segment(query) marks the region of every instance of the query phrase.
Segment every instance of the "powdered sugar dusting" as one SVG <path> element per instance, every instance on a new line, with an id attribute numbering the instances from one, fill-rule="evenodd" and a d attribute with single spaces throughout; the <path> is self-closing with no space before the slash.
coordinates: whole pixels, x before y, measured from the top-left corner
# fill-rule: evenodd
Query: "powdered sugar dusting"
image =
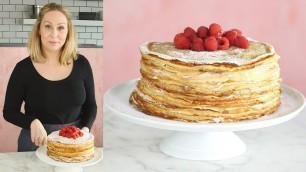
<path id="1" fill-rule="evenodd" d="M 249 40 L 250 44 L 248 49 L 243 49 L 232 46 L 226 50 L 219 50 L 211 52 L 207 51 L 202 51 L 200 52 L 188 50 L 184 50 L 176 49 L 172 42 L 147 42 L 140 46 L 141 53 L 146 54 L 151 54 L 169 60 L 177 60 L 188 63 L 201 64 L 229 63 L 238 65 L 239 66 L 249 64 L 257 61 L 261 59 L 274 54 L 274 48 L 270 45 L 254 41 L 255 40 Z"/>
<path id="2" fill-rule="evenodd" d="M 94 136 L 90 133 L 85 132 L 81 131 L 83 132 L 83 136 L 81 137 L 75 138 L 77 139 L 63 137 L 59 135 L 59 131 L 56 131 L 52 132 L 52 133 L 48 135 L 48 140 L 54 141 L 55 142 L 57 141 L 64 144 L 78 144 L 90 141 L 94 139 Z"/>

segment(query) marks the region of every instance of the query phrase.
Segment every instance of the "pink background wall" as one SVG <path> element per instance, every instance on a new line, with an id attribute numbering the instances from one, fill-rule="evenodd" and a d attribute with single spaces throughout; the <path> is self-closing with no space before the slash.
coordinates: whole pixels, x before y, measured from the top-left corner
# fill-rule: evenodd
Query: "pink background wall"
<path id="1" fill-rule="evenodd" d="M 172 41 L 176 33 L 182 32 L 185 27 L 189 26 L 195 29 L 201 25 L 209 26 L 212 22 L 219 23 L 225 30 L 236 28 L 242 30 L 243 34 L 256 40 L 272 44 L 277 52 L 281 57 L 280 63 L 283 82 L 296 88 L 306 95 L 306 56 L 304 51 L 306 50 L 306 1 L 302 0 L 246 0 L 182 0 L 104 0 L 104 65 L 104 91 L 112 86 L 120 83 L 140 76 L 139 71 L 139 65 L 140 55 L 138 46 L 147 41 Z"/>
<path id="2" fill-rule="evenodd" d="M 10 75 L 16 63 L 24 58 L 28 56 L 27 49 L 24 47 L 0 47 L 0 137 L 1 143 L 0 148 L 0 152 L 13 152 L 17 150 L 17 140 L 20 130 L 20 128 L 12 124 L 5 121 L 2 114 L 3 107 L 7 85 Z M 92 132 L 95 136 L 95 146 L 102 146 L 102 100 L 103 94 L 102 71 L 102 56 L 103 50 L 100 48 L 80 48 L 79 53 L 84 55 L 89 61 L 91 65 L 93 72 L 95 84 L 96 100 L 98 108 L 96 121 L 94 123 L 92 130 Z"/>

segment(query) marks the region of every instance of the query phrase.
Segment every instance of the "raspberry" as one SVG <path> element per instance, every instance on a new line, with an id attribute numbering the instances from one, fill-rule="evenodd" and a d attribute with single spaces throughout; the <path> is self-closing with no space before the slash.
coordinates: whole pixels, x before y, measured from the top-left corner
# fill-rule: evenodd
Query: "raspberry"
<path id="1" fill-rule="evenodd" d="M 217 37 L 221 35 L 222 31 L 222 29 L 220 25 L 215 23 L 212 23 L 209 27 L 209 31 L 211 36 Z"/>
<path id="2" fill-rule="evenodd" d="M 204 46 L 207 51 L 213 51 L 217 50 L 217 41 L 215 37 L 214 36 L 210 36 L 206 38 L 204 42 Z"/>
<path id="3" fill-rule="evenodd" d="M 196 36 L 197 38 L 195 30 L 189 27 L 186 27 L 184 30 L 184 36 L 187 37 L 191 42 Z"/>
<path id="4" fill-rule="evenodd" d="M 234 45 L 235 44 L 235 40 L 237 36 L 237 32 L 230 30 L 232 31 L 228 31 L 223 34 L 223 37 L 226 37 L 228 40 L 230 45 Z"/>
<path id="5" fill-rule="evenodd" d="M 229 40 L 225 37 L 219 37 L 221 38 L 217 38 L 218 45 L 217 48 L 219 50 L 225 50 L 229 48 Z"/>
<path id="6" fill-rule="evenodd" d="M 77 138 L 82 136 L 76 134 L 81 131 L 79 130 L 80 129 L 74 126 L 68 126 L 63 128 L 62 128 L 59 133 L 60 136 L 70 138 L 76 139 Z"/>
<path id="7" fill-rule="evenodd" d="M 235 46 L 236 46 L 240 48 L 247 49 L 249 46 L 249 41 L 243 36 L 237 36 L 237 38 L 235 40 Z"/>
<path id="8" fill-rule="evenodd" d="M 180 33 L 176 35 L 174 39 L 174 44 L 177 49 L 189 49 L 191 44 L 190 40 L 185 36 L 184 35 L 183 33 Z"/>
<path id="9" fill-rule="evenodd" d="M 235 31 L 237 34 L 237 36 L 241 36 L 242 34 L 242 32 L 240 30 L 236 29 L 232 29 L 229 31 Z"/>
<path id="10" fill-rule="evenodd" d="M 209 35 L 209 31 L 207 27 L 203 26 L 200 26 L 197 30 L 197 36 L 202 39 L 206 39 L 204 38 L 207 37 Z"/>
<path id="11" fill-rule="evenodd" d="M 194 38 L 191 45 L 191 50 L 196 51 L 203 51 L 204 49 L 204 43 L 202 39 L 200 38 Z"/>

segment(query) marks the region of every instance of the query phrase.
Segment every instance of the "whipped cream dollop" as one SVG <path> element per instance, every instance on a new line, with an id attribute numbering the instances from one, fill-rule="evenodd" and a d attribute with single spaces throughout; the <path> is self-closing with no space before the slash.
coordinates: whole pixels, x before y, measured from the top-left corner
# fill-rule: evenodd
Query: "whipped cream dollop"
<path id="1" fill-rule="evenodd" d="M 172 42 L 146 42 L 140 46 L 140 50 L 142 54 L 150 54 L 155 55 L 161 58 L 169 60 L 176 60 L 181 61 L 186 63 L 201 64 L 206 64 L 227 63 L 234 64 L 240 66 L 253 63 L 261 59 L 274 54 L 275 52 L 273 46 L 255 41 L 253 40 L 249 40 L 249 49 L 244 49 L 233 46 L 229 47 L 229 49 L 225 50 L 217 50 L 212 52 L 208 51 L 197 51 L 177 49 Z"/>
<path id="2" fill-rule="evenodd" d="M 94 137 L 91 133 L 83 132 L 82 130 L 83 136 L 81 137 L 79 137 L 75 139 L 71 138 L 67 138 L 59 135 L 59 131 L 56 131 L 52 132 L 52 133 L 48 135 L 48 140 L 54 141 L 55 142 L 57 141 L 64 144 L 78 144 L 90 141 L 94 139 Z"/>

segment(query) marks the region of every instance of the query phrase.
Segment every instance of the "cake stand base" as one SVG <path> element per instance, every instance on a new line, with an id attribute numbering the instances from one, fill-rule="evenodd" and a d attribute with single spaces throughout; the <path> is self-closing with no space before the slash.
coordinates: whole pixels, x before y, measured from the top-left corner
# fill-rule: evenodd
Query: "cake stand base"
<path id="1" fill-rule="evenodd" d="M 102 151 L 96 148 L 94 148 L 94 157 L 90 160 L 84 162 L 74 163 L 69 163 L 57 161 L 51 158 L 47 155 L 47 147 L 45 146 L 41 146 L 36 150 L 36 154 L 39 159 L 44 162 L 50 165 L 55 166 L 54 169 L 55 172 L 83 172 L 83 167 L 85 167 L 93 165 L 101 161 L 103 157 L 103 155 Z"/>
<path id="2" fill-rule="evenodd" d="M 56 172 L 83 172 L 83 168 L 81 167 L 55 167 L 54 170 Z"/>
<path id="3" fill-rule="evenodd" d="M 246 150 L 246 146 L 237 135 L 232 132 L 192 132 L 176 131 L 171 135 L 163 140 L 160 145 L 160 150 L 164 153 L 173 157 L 190 160 L 218 160 L 230 158 L 243 154 Z"/>

